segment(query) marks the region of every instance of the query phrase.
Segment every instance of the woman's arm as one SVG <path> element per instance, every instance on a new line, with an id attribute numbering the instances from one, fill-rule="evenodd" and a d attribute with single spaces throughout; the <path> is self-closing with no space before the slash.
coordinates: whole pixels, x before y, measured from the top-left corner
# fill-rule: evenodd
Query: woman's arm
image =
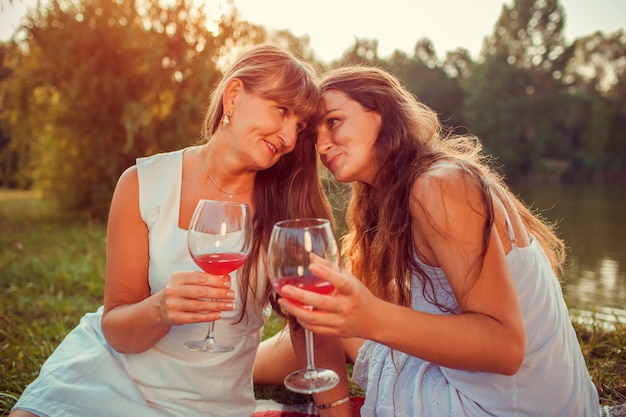
<path id="1" fill-rule="evenodd" d="M 254 384 L 283 385 L 285 377 L 290 373 L 306 366 L 306 358 L 304 342 L 304 333 L 300 331 L 293 335 L 288 329 L 284 329 L 270 338 L 263 341 L 258 350 L 254 367 Z M 346 364 L 344 349 L 339 338 L 315 335 L 315 360 L 316 366 L 328 369 L 332 369 L 339 375 L 340 379 L 338 386 L 331 390 L 313 395 L 316 404 L 332 404 L 348 397 L 348 400 L 332 407 L 318 410 L 321 417 L 352 417 L 351 406 L 349 400 L 349 394 Z"/>
<path id="2" fill-rule="evenodd" d="M 139 212 L 139 195 L 137 171 L 134 166 L 123 173 L 116 187 L 111 204 L 107 234 L 107 255 L 102 326 L 104 335 L 113 348 L 121 352 L 136 353 L 149 349 L 167 333 L 172 325 L 215 320 L 221 317 L 220 310 L 229 310 L 227 303 L 200 299 L 206 297 L 225 299 L 231 299 L 235 296 L 229 288 L 230 280 L 196 271 L 174 272 L 167 287 L 151 296 L 148 279 L 149 250 L 148 245 L 148 230 Z"/>
<path id="3" fill-rule="evenodd" d="M 282 289 L 284 296 L 314 306 L 314 312 L 300 309 L 283 298 L 280 302 L 289 313 L 297 316 L 301 324 L 319 334 L 361 337 L 371 339 L 412 355 L 450 368 L 506 374 L 513 374 L 519 369 L 524 355 L 525 338 L 523 321 L 499 234 L 492 231 L 483 263 L 478 262 L 482 247 L 484 216 L 478 189 L 472 189 L 460 175 L 454 178 L 436 177 L 414 184 L 411 208 L 417 250 L 426 262 L 443 269 L 461 309 L 461 313 L 456 315 L 435 315 L 425 313 L 384 301 L 376 297 L 352 275 L 318 259 L 314 260 L 310 270 L 331 282 L 337 288 L 333 296 L 323 296 L 291 287 Z"/>

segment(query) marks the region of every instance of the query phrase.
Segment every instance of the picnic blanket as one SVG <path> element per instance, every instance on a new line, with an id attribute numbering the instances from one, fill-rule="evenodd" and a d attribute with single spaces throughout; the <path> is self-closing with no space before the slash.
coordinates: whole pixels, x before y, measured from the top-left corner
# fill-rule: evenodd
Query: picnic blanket
<path id="1" fill-rule="evenodd" d="M 253 417 L 315 417 L 319 416 L 314 403 L 301 404 L 291 405 L 281 404 L 271 400 L 257 400 L 257 405 Z M 614 406 L 602 406 L 599 411 L 600 417 L 626 417 L 626 403 L 622 403 Z M 352 397 L 351 401 L 353 416 L 360 417 L 360 409 L 364 401 L 364 397 Z"/>
<path id="2" fill-rule="evenodd" d="M 255 412 L 252 417 L 315 417 L 319 416 L 314 403 L 298 404 L 281 404 L 271 400 L 257 400 Z M 352 397 L 351 400 L 352 411 L 354 417 L 360 417 L 360 409 L 364 401 L 364 397 Z"/>
<path id="3" fill-rule="evenodd" d="M 605 406 L 601 407 L 600 414 L 601 417 L 626 417 L 626 403 L 622 403 L 612 406 Z"/>

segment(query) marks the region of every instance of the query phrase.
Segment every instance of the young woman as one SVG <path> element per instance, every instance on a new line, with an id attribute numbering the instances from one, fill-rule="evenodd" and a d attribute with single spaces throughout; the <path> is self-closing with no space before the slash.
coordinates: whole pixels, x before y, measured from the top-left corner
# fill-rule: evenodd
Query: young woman
<path id="1" fill-rule="evenodd" d="M 176 151 L 138 159 L 136 164 L 121 175 L 112 199 L 107 236 L 107 261 L 104 306 L 94 313 L 87 314 L 44 364 L 38 378 L 28 386 L 10 416 L 226 416 L 239 417 L 253 415 L 255 403 L 252 381 L 252 367 L 272 293 L 262 262 L 273 224 L 277 221 L 294 217 L 330 217 L 330 210 L 317 176 L 314 135 L 307 124 L 318 108 L 319 96 L 316 75 L 309 66 L 276 47 L 259 46 L 244 53 L 225 74 L 212 96 L 204 124 L 205 143 Z M 250 258 L 238 271 L 225 278 L 204 273 L 192 261 L 187 248 L 187 227 L 199 199 L 223 200 L 248 204 L 253 214 L 254 242 Z M 184 341 L 205 337 L 208 321 L 215 321 L 217 337 L 234 346 L 234 351 L 227 353 L 207 353 L 187 350 Z"/>
<path id="2" fill-rule="evenodd" d="M 598 416 L 599 408 L 598 393 L 588 373 L 563 297 L 557 275 L 563 261 L 564 246 L 549 226 L 536 217 L 514 196 L 499 176 L 482 160 L 479 141 L 472 137 L 444 137 L 436 113 L 416 100 L 391 74 L 376 68 L 357 67 L 332 70 L 322 79 L 323 117 L 316 140 L 322 162 L 340 182 L 352 182 L 352 194 L 347 215 L 349 230 L 343 244 L 346 269 L 340 270 L 318 258 L 310 268 L 337 288 L 331 296 L 322 296 L 293 287 L 283 287 L 283 295 L 314 307 L 313 311 L 302 309 L 282 298 L 279 302 L 284 309 L 317 335 L 342 336 L 347 356 L 354 361 L 353 379 L 367 392 L 361 416 Z M 276 381 L 286 369 L 269 370 L 262 365 L 271 352 L 262 346 L 254 379 L 265 382 Z M 286 358 L 288 347 L 274 348 Z M 318 356 L 324 355 L 324 349 L 317 349 Z"/>

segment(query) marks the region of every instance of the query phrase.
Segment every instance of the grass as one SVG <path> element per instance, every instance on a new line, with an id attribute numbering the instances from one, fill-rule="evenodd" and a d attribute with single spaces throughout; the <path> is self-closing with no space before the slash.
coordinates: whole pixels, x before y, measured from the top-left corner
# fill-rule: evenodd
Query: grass
<path id="1" fill-rule="evenodd" d="M 86 312 L 93 311 L 102 303 L 105 262 L 105 224 L 69 218 L 59 213 L 37 193 L 0 190 L 0 416 L 6 415 L 27 384 L 37 376 L 40 367 L 53 350 Z M 598 388 L 603 406 L 626 402 L 626 325 L 619 322 L 611 332 L 596 320 L 584 324 L 574 323 L 592 377 Z M 308 396 L 293 394 L 282 387 L 260 386 L 256 388 L 257 398 L 271 398 L 284 403 L 308 402 Z M 281 324 L 273 319 L 266 328 L 263 337 L 268 337 L 278 331 Z M 354 386 L 351 393 L 359 394 L 358 388 Z"/>
<path id="2" fill-rule="evenodd" d="M 0 315 L 0 411 L 4 411 L 13 404 L 28 382 L 36 376 L 42 363 L 84 313 L 92 310 L 102 302 L 104 267 L 105 226 L 98 224 L 88 224 L 69 221 L 56 213 L 53 207 L 47 205 L 34 193 L 1 191 L 0 197 Z"/>
<path id="3" fill-rule="evenodd" d="M 626 323 L 617 322 L 613 329 L 607 329 L 599 320 L 590 325 L 577 323 L 574 319 L 574 327 L 577 333 L 585 360 L 592 379 L 597 387 L 601 405 L 613 405 L 626 403 Z"/>

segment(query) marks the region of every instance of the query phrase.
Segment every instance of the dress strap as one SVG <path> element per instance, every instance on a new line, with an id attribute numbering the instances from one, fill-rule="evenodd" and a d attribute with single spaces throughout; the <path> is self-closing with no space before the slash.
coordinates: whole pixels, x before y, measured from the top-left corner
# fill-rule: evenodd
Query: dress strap
<path id="1" fill-rule="evenodd" d="M 514 244 L 517 242 L 510 218 L 509 214 L 504 205 L 498 196 L 492 191 L 491 192 L 492 198 L 499 206 L 502 210 L 504 214 L 508 232 L 509 238 L 511 243 Z"/>

